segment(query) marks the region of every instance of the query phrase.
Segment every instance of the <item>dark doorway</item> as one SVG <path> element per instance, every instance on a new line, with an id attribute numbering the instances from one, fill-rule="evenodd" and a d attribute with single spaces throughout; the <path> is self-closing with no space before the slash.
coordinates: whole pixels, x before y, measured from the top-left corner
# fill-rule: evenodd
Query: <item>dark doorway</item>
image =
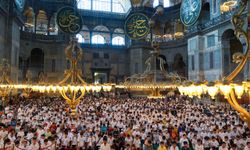
<path id="1" fill-rule="evenodd" d="M 177 53 L 174 57 L 173 68 L 173 72 L 174 72 L 181 76 L 186 77 L 186 67 L 185 69 L 186 65 L 181 54 Z"/>
<path id="2" fill-rule="evenodd" d="M 36 48 L 31 51 L 30 60 L 29 68 L 32 72 L 34 76 L 35 80 L 37 80 L 40 73 L 44 71 L 44 53 L 42 49 Z"/>
<path id="3" fill-rule="evenodd" d="M 199 23 L 203 24 L 209 21 L 210 19 L 210 5 L 208 2 L 204 4 L 201 10 L 201 16 L 200 14 L 201 17 L 199 19 Z"/>
<path id="4" fill-rule="evenodd" d="M 223 33 L 221 41 L 222 41 L 223 59 L 223 75 L 224 77 L 228 75 L 236 68 L 237 64 L 233 62 L 233 56 L 234 54 L 239 52 L 242 53 L 243 51 L 243 47 L 241 43 L 234 34 L 234 30 L 230 29 L 228 29 Z M 240 73 L 237 79 L 243 79 L 243 73 Z"/>

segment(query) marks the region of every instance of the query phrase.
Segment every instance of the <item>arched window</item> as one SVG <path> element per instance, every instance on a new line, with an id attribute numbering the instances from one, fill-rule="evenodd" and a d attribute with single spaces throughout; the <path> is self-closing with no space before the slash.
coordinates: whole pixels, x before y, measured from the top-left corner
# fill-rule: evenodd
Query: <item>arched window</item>
<path id="1" fill-rule="evenodd" d="M 78 3 L 77 4 L 78 8 L 81 9 L 92 10 L 90 9 L 97 11 L 103 11 L 119 13 L 126 13 L 131 8 L 131 4 L 130 0 L 77 0 Z"/>
<path id="2" fill-rule="evenodd" d="M 91 10 L 91 0 L 78 0 L 78 1 L 77 5 L 79 9 L 82 9 Z"/>
<path id="3" fill-rule="evenodd" d="M 78 34 L 81 34 L 83 39 L 85 40 L 82 42 L 86 43 L 90 43 L 90 37 L 91 39 L 90 34 L 88 27 L 85 25 L 83 25 L 82 28 L 81 32 Z M 79 38 L 78 37 L 78 39 L 79 39 Z"/>
<path id="4" fill-rule="evenodd" d="M 170 7 L 178 4 L 181 3 L 182 0 L 173 0 L 175 1 L 169 0 L 163 0 L 163 6 L 166 7 Z"/>
<path id="5" fill-rule="evenodd" d="M 166 7 L 170 7 L 170 0 L 164 0 L 164 2 L 163 3 L 165 4 L 163 4 L 165 8 Z"/>
<path id="6" fill-rule="evenodd" d="M 158 6 L 159 4 L 159 0 L 154 0 L 153 5 L 154 8 Z"/>
<path id="7" fill-rule="evenodd" d="M 78 43 L 84 43 L 85 41 L 82 35 L 81 34 L 77 34 L 76 37 L 78 39 Z"/>
<path id="8" fill-rule="evenodd" d="M 114 31 L 114 33 L 118 33 L 123 34 L 124 32 L 124 30 L 120 28 L 116 28 Z"/>
<path id="9" fill-rule="evenodd" d="M 112 39 L 112 45 L 125 45 L 125 41 L 123 37 L 119 36 L 115 37 Z"/>
<path id="10" fill-rule="evenodd" d="M 97 25 L 99 26 L 94 27 L 92 34 L 92 39 L 93 37 L 93 36 L 98 35 L 102 37 L 104 39 L 105 43 L 109 43 L 107 44 L 111 43 L 110 38 L 111 40 L 110 36 L 110 32 L 109 29 L 105 26 L 101 25 Z M 98 44 L 104 44 L 102 43 L 95 43 Z"/>
<path id="11" fill-rule="evenodd" d="M 105 44 L 105 40 L 103 36 L 99 35 L 95 35 L 93 36 L 92 37 L 92 44 Z"/>
<path id="12" fill-rule="evenodd" d="M 97 26 L 93 28 L 95 29 L 92 30 L 96 31 L 100 31 L 109 32 L 109 30 L 106 26 L 100 25 Z"/>

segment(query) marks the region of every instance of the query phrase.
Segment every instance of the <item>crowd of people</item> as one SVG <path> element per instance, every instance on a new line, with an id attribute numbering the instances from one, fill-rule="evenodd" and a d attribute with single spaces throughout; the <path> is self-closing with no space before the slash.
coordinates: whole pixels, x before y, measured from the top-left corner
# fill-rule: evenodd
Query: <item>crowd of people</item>
<path id="1" fill-rule="evenodd" d="M 58 149 L 101 150 L 197 150 L 250 150 L 250 131 L 245 123 L 240 120 L 237 113 L 232 109 L 223 104 L 219 105 L 213 105 L 202 103 L 194 103 L 185 97 L 178 96 L 170 98 L 154 100 L 145 98 L 136 98 L 100 97 L 88 96 L 83 99 L 78 107 L 76 116 L 71 116 L 69 108 L 63 99 L 56 97 L 43 97 L 24 100 L 16 104 L 7 105 L 1 115 L 0 134 L 0 150 L 54 150 Z"/>

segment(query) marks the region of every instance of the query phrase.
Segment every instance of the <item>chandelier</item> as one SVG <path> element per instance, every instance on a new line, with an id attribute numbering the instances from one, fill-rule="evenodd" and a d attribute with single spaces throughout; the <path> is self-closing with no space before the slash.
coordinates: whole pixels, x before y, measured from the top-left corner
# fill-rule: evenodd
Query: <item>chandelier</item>
<path id="1" fill-rule="evenodd" d="M 71 115 L 73 116 L 77 115 L 76 108 L 84 96 L 86 92 L 98 92 L 102 91 L 107 92 L 111 91 L 113 86 L 112 84 L 108 84 L 98 85 L 87 84 L 82 78 L 81 70 L 79 69 L 78 64 L 82 57 L 82 50 L 78 43 L 76 38 L 72 38 L 69 44 L 65 49 L 66 58 L 70 61 L 71 65 L 69 69 L 65 70 L 65 74 L 63 80 L 56 84 L 51 84 L 47 83 L 44 75 L 43 74 L 39 76 L 39 80 L 38 84 L 31 84 L 31 82 L 26 82 L 26 84 L 13 84 L 10 80 L 8 75 L 9 71 L 9 66 L 6 59 L 4 59 L 1 68 L 2 75 L 0 79 L 0 93 L 3 98 L 7 96 L 12 90 L 21 90 L 25 92 L 29 91 L 37 92 L 50 94 L 54 94 L 59 93 L 65 100 L 71 109 Z"/>
<path id="2" fill-rule="evenodd" d="M 167 72 L 164 66 L 166 62 L 162 57 L 160 57 L 159 43 L 153 42 L 152 43 L 153 50 L 149 52 L 151 53 L 150 54 L 149 58 L 145 61 L 146 69 L 143 73 L 139 74 L 135 74 L 125 79 L 125 81 L 122 85 L 116 86 L 119 88 L 125 88 L 130 90 L 131 91 L 148 91 L 151 93 L 147 95 L 148 98 L 153 99 L 164 98 L 166 97 L 161 94 L 161 91 L 167 90 L 175 90 L 177 86 L 175 86 L 179 83 L 184 82 L 185 78 L 173 73 L 167 73 Z M 158 62 L 159 66 L 157 68 L 157 64 Z"/>
<path id="3" fill-rule="evenodd" d="M 237 0 L 229 0 L 221 4 L 220 9 L 222 13 L 225 13 L 230 11 L 234 8 L 235 8 L 237 4 Z"/>

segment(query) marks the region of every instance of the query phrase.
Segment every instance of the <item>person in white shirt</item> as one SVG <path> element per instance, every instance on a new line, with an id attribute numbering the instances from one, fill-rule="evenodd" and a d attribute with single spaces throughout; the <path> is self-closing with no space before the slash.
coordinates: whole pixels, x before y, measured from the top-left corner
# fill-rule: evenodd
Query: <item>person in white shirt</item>
<path id="1" fill-rule="evenodd" d="M 13 150 L 14 149 L 14 145 L 15 144 L 11 143 L 10 139 L 7 139 L 3 142 L 5 143 L 4 148 L 4 150 Z"/>
<path id="2" fill-rule="evenodd" d="M 113 138 L 110 134 L 108 137 L 108 142 L 111 146 L 113 143 Z"/>
<path id="3" fill-rule="evenodd" d="M 230 150 L 239 150 L 236 144 L 232 144 Z"/>
<path id="4" fill-rule="evenodd" d="M 250 142 L 247 142 L 246 147 L 245 145 L 244 150 L 250 150 Z"/>
<path id="5" fill-rule="evenodd" d="M 26 137 L 27 137 L 27 140 L 31 140 L 33 138 L 34 134 L 33 134 L 31 129 L 30 129 Z"/>
<path id="6" fill-rule="evenodd" d="M 105 135 L 103 138 L 103 142 L 100 147 L 100 150 L 111 150 L 111 146 L 109 145 L 107 141 L 107 137 Z"/>
<path id="7" fill-rule="evenodd" d="M 32 140 L 31 144 L 29 146 L 29 150 L 39 150 L 39 146 L 40 147 L 38 142 L 37 141 L 36 137 L 35 136 Z"/>
<path id="8" fill-rule="evenodd" d="M 212 137 L 212 141 L 210 143 L 211 147 L 214 148 L 218 148 L 219 146 L 219 144 L 216 138 L 214 137 Z"/>
<path id="9" fill-rule="evenodd" d="M 49 139 L 45 139 L 43 144 L 41 144 L 41 149 L 44 150 L 50 150 L 52 146 L 52 143 L 47 140 Z"/>
<path id="10" fill-rule="evenodd" d="M 67 147 L 69 146 L 70 138 L 69 140 L 68 135 L 66 131 L 62 136 L 61 139 L 61 143 L 62 147 L 66 148 Z"/>
<path id="11" fill-rule="evenodd" d="M 20 150 L 20 141 L 16 140 L 18 141 L 15 141 L 15 143 L 14 150 Z"/>
<path id="12" fill-rule="evenodd" d="M 125 137 L 125 143 L 131 145 L 132 145 L 133 141 L 133 139 L 130 135 L 127 135 L 126 139 Z"/>
<path id="13" fill-rule="evenodd" d="M 185 132 L 182 137 L 183 138 L 180 138 L 179 142 L 181 147 L 183 147 L 184 143 L 185 142 L 189 143 L 188 137 L 187 139 L 187 136 Z M 190 146 L 188 143 L 189 148 Z"/>
<path id="14" fill-rule="evenodd" d="M 197 140 L 197 144 L 195 144 L 195 150 L 204 150 L 204 145 L 203 147 L 202 141 L 203 140 L 199 139 Z"/>
<path id="15" fill-rule="evenodd" d="M 20 147 L 19 145 L 20 148 L 25 150 L 29 148 L 28 141 L 24 139 L 21 141 Z"/>
<path id="16" fill-rule="evenodd" d="M 141 140 L 139 136 L 140 135 L 136 135 L 134 140 L 133 143 L 134 144 L 136 148 L 140 148 L 141 146 Z"/>
<path id="17" fill-rule="evenodd" d="M 4 139 L 0 134 L 0 149 L 4 149 Z"/>
<path id="18" fill-rule="evenodd" d="M 77 140 L 77 147 L 80 148 L 84 148 L 85 138 L 83 135 L 83 132 L 82 132 L 78 135 Z"/>
<path id="19" fill-rule="evenodd" d="M 179 149 L 176 142 L 173 142 L 170 148 L 170 150 L 179 150 Z"/>
<path id="20" fill-rule="evenodd" d="M 24 135 L 24 129 L 22 128 L 21 127 L 17 134 L 17 138 L 19 135 L 19 137 L 23 137 Z"/>
<path id="21" fill-rule="evenodd" d="M 0 137 L 1 135 L 4 139 L 8 134 L 8 129 L 6 128 L 2 128 L 0 132 Z"/>
<path id="22" fill-rule="evenodd" d="M 219 150 L 228 150 L 227 146 L 225 142 L 223 142 L 221 146 L 220 145 Z"/>
<path id="23" fill-rule="evenodd" d="M 75 131 L 71 141 L 72 147 L 75 148 L 77 147 L 77 133 Z"/>

